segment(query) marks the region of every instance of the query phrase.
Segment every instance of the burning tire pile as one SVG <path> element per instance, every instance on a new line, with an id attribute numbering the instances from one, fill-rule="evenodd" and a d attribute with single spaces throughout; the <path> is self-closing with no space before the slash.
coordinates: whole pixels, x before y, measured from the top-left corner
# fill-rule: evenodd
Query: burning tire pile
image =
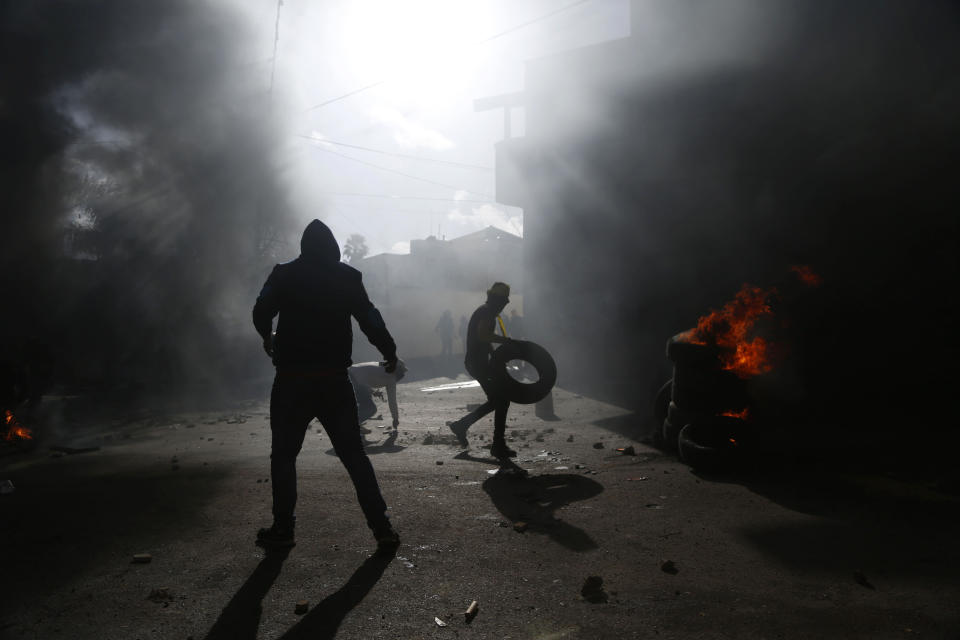
<path id="1" fill-rule="evenodd" d="M 665 449 L 678 452 L 680 459 L 696 468 L 706 470 L 723 470 L 738 466 L 755 450 L 761 433 L 751 414 L 750 380 L 771 371 L 778 349 L 757 333 L 757 320 L 769 320 L 772 315 L 771 302 L 777 294 L 776 289 L 762 289 L 745 284 L 736 297 L 721 309 L 699 319 L 697 327 L 668 339 L 666 352 L 673 365 L 673 379 L 660 389 L 654 401 L 654 415 L 661 427 L 658 438 Z M 820 280 L 806 267 L 792 267 L 793 271 L 805 286 L 817 286 Z"/>
<path id="2" fill-rule="evenodd" d="M 737 463 L 745 456 L 752 443 L 749 415 L 749 399 L 746 380 L 723 368 L 718 348 L 690 342 L 688 334 L 679 334 L 668 341 L 667 355 L 674 364 L 674 377 L 669 386 L 669 401 L 666 416 L 662 421 L 661 437 L 665 448 L 678 452 L 681 459 L 695 468 L 720 469 Z"/>

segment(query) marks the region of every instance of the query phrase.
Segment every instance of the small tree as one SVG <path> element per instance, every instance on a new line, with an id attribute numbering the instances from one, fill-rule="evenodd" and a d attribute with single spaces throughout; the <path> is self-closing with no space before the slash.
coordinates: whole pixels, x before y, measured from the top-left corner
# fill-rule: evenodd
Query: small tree
<path id="1" fill-rule="evenodd" d="M 354 233 L 349 236 L 343 249 L 343 258 L 344 262 L 351 263 L 359 260 L 363 258 L 367 255 L 369 250 L 366 244 L 364 236 L 360 234 Z"/>

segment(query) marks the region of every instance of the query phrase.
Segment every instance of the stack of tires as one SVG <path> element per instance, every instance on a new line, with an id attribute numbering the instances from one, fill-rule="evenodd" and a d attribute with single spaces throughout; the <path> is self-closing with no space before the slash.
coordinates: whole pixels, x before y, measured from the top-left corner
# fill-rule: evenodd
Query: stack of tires
<path id="1" fill-rule="evenodd" d="M 667 342 L 667 355 L 674 365 L 674 377 L 659 390 L 654 403 L 655 419 L 661 424 L 660 441 L 665 450 L 678 452 L 680 459 L 694 467 L 706 470 L 720 470 L 737 464 L 746 453 L 752 438 L 751 426 L 746 420 L 721 414 L 739 412 L 749 407 L 749 399 L 745 382 L 734 374 L 722 368 L 717 350 L 710 346 L 691 343 L 678 334 Z"/>

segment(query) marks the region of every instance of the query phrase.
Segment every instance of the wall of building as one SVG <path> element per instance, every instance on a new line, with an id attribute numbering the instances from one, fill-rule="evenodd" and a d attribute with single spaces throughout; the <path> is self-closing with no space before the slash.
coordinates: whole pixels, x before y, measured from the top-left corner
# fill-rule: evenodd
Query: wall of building
<path id="1" fill-rule="evenodd" d="M 743 283 L 786 286 L 791 264 L 809 264 L 824 277 L 823 290 L 793 320 L 807 325 L 797 358 L 801 393 L 840 405 L 853 393 L 873 412 L 911 412 L 910 398 L 950 379 L 942 353 L 956 354 L 956 299 L 943 296 L 958 283 L 956 206 L 960 199 L 953 168 L 959 158 L 960 124 L 951 116 L 960 106 L 960 87 L 948 61 L 957 59 L 957 25 L 941 2 L 913 12 L 910 3 L 850 4 L 826 9 L 789 2 L 790 24 L 777 23 L 777 39 L 759 44 L 764 56 L 717 56 L 724 48 L 705 48 L 700 66 L 688 56 L 671 71 L 669 58 L 685 46 L 696 52 L 696 39 L 685 39 L 682 20 L 671 38 L 655 43 L 634 38 L 531 63 L 527 75 L 527 141 L 517 143 L 524 204 L 528 321 L 559 357 L 561 383 L 615 392 L 621 402 L 644 409 L 653 390 L 670 374 L 663 347 L 668 337 L 692 326 L 700 315 L 730 299 Z M 916 343 L 920 335 L 938 346 L 936 356 Z"/>

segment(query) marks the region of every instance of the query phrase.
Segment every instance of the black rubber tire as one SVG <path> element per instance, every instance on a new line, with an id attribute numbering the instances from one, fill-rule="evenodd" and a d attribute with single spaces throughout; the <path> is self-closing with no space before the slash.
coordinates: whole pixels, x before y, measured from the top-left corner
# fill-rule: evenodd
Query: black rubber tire
<path id="1" fill-rule="evenodd" d="M 656 425 L 661 425 L 667 417 L 668 408 L 671 400 L 672 388 L 672 377 L 660 388 L 655 397 L 653 404 L 653 413 Z"/>
<path id="2" fill-rule="evenodd" d="M 675 402 L 672 401 L 668 403 L 668 409 L 666 419 L 679 427 L 682 427 L 691 422 L 694 416 L 690 412 L 682 410 Z"/>
<path id="3" fill-rule="evenodd" d="M 513 341 L 504 344 L 494 351 L 491 362 L 495 381 L 511 402 L 519 404 L 534 404 L 546 397 L 555 385 L 557 377 L 557 367 L 551 355 L 541 346 L 529 341 Z M 505 367 L 510 360 L 521 360 L 527 362 L 537 371 L 539 379 L 532 383 L 523 383 L 510 376 Z"/>
<path id="4" fill-rule="evenodd" d="M 744 458 L 743 444 L 731 442 L 731 438 L 739 441 L 748 428 L 743 421 L 732 417 L 717 416 L 712 418 L 696 420 L 685 426 L 679 433 L 678 444 L 680 459 L 695 469 L 707 471 L 723 471 L 735 466 Z"/>
<path id="5" fill-rule="evenodd" d="M 663 446 L 665 450 L 673 452 L 678 450 L 678 445 L 679 435 L 685 425 L 674 425 L 669 418 L 664 420 L 662 427 Z"/>
<path id="6" fill-rule="evenodd" d="M 719 368 L 718 350 L 714 347 L 693 343 L 683 338 L 686 334 L 677 334 L 668 340 L 666 349 L 667 357 L 675 364 L 681 363 L 687 365 L 713 367 Z"/>
<path id="7" fill-rule="evenodd" d="M 730 371 L 720 369 L 677 364 L 674 369 L 674 383 L 672 400 L 686 411 L 711 415 L 719 414 L 729 410 L 741 410 L 749 405 L 749 400 L 746 382 Z"/>

